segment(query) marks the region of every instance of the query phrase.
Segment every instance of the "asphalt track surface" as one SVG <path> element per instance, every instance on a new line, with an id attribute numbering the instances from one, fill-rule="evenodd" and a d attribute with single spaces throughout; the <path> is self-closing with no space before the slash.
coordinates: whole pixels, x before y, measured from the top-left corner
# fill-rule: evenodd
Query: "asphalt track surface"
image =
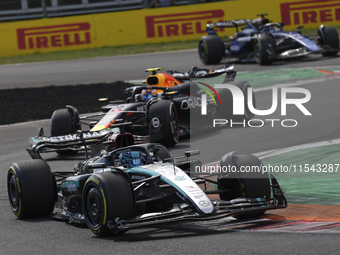
<path id="1" fill-rule="evenodd" d="M 276 222 L 263 220 L 256 222 L 236 222 L 231 219 L 227 219 L 199 224 L 192 223 L 176 224 L 132 230 L 120 237 L 97 238 L 87 228 L 53 220 L 49 218 L 35 219 L 21 221 L 16 219 L 9 207 L 6 186 L 7 170 L 11 163 L 30 159 L 24 149 L 28 146 L 27 138 L 38 133 L 38 127 L 44 127 L 48 135 L 49 121 L 43 120 L 34 122 L 3 126 L 0 126 L 1 169 L 0 202 L 1 227 L 0 238 L 0 254 L 90 254 L 94 253 L 127 254 L 176 254 L 180 253 L 193 254 L 338 254 L 340 246 L 338 240 L 340 231 L 315 231 L 316 226 L 306 228 L 302 231 L 287 227 L 280 230 L 269 230 L 268 224 L 287 225 L 296 223 L 279 218 L 280 211 L 273 211 L 267 214 Z M 281 126 L 272 127 L 267 124 L 260 128 L 221 128 L 212 132 L 198 134 L 192 137 L 192 144 L 188 138 L 184 139 L 175 147 L 170 149 L 173 154 L 180 155 L 186 150 L 200 145 L 201 154 L 207 162 L 217 161 L 225 152 L 236 151 L 243 153 L 253 153 L 302 144 L 339 138 L 340 132 L 338 95 L 340 94 L 339 79 L 327 79 L 299 86 L 307 88 L 311 92 L 312 98 L 305 106 L 313 116 L 304 116 L 300 111 L 293 107 L 288 108 L 288 118 L 298 120 L 298 126 L 294 128 L 285 128 Z M 160 65 L 168 69 L 187 70 L 192 66 L 202 66 L 198 59 L 196 51 L 183 51 L 184 52 L 148 54 L 128 56 L 44 63 L 20 64 L 12 66 L 0 66 L 1 88 L 29 86 L 58 85 L 90 82 L 141 79 L 145 77 L 144 68 Z M 331 59 L 320 59 L 314 56 L 303 60 L 278 63 L 269 67 L 260 67 L 256 65 L 234 65 L 237 71 L 253 71 L 257 70 L 313 66 L 319 68 L 326 66 L 339 65 L 339 57 Z M 83 155 L 79 154 L 73 159 L 55 160 L 55 155 L 44 156 L 53 170 L 70 170 Z M 261 109 L 268 109 L 271 103 L 271 97 L 269 91 L 256 92 L 257 106 Z M 278 110 L 270 118 L 284 119 Z M 299 217 L 305 223 L 303 214 Z"/>

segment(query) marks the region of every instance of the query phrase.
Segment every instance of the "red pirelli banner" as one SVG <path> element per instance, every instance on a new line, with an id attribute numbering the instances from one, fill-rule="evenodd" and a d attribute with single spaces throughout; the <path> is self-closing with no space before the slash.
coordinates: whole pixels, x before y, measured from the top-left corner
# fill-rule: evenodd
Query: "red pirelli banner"
<path id="1" fill-rule="evenodd" d="M 49 48 L 60 47 L 76 45 L 91 44 L 90 31 L 90 24 L 86 22 L 82 23 L 78 23 L 59 25 L 38 27 L 22 28 L 17 29 L 17 41 L 19 50 Z"/>
<path id="2" fill-rule="evenodd" d="M 174 14 L 145 16 L 145 22 L 146 34 L 147 38 L 184 36 L 198 34 L 205 34 L 206 32 L 205 27 L 206 23 L 212 22 L 214 20 L 223 20 L 225 13 L 222 9 L 214 9 L 216 10 L 211 10 L 195 12 L 189 12 Z"/>
<path id="3" fill-rule="evenodd" d="M 326 23 L 326 24 L 339 25 L 340 23 L 340 0 L 315 0 L 313 1 L 304 1 L 286 2 L 282 2 L 280 5 L 281 21 L 285 23 L 287 26 L 296 25 L 294 26 L 302 25 L 310 27 L 317 27 L 318 25 Z"/>
<path id="4" fill-rule="evenodd" d="M 257 14 L 268 13 L 268 18 L 275 22 L 284 22 L 287 30 L 294 29 L 298 26 L 317 29 L 320 24 L 340 26 L 340 0 L 293 1 L 289 0 L 237 0 L 231 1 L 182 6 L 127 11 L 66 17 L 25 21 L 18 22 L 0 23 L 0 30 L 3 40 L 0 40 L 0 57 L 4 56 L 71 50 L 101 47 L 176 41 L 197 40 L 206 33 L 205 29 L 207 23 L 244 18 L 251 19 L 256 18 Z M 224 36 L 234 35 L 235 28 L 218 29 L 219 35 Z"/>

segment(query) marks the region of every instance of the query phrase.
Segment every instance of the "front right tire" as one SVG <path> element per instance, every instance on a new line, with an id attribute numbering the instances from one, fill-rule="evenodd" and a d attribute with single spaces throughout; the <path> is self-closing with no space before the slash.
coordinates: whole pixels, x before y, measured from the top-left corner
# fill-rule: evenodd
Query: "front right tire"
<path id="1" fill-rule="evenodd" d="M 255 116 L 249 109 L 247 101 L 248 95 L 248 88 L 251 87 L 249 83 L 245 81 L 235 81 L 233 82 L 228 83 L 232 85 L 233 85 L 241 90 L 243 94 L 244 98 L 244 114 L 242 115 L 233 115 L 233 106 L 234 98 L 232 93 L 229 89 L 225 88 L 223 88 L 219 89 L 218 94 L 220 97 L 223 105 L 217 104 L 217 114 L 219 118 L 228 120 L 239 121 L 237 122 L 243 121 L 247 122 Z M 255 95 L 253 91 L 252 96 L 253 105 L 255 108 L 256 104 Z"/>
<path id="2" fill-rule="evenodd" d="M 169 100 L 159 100 L 152 103 L 148 111 L 149 138 L 151 143 L 160 143 L 165 146 L 173 146 L 178 143 L 179 139 L 179 124 L 177 112 L 176 108 L 173 102 Z"/>
<path id="3" fill-rule="evenodd" d="M 45 217 L 52 213 L 54 208 L 54 204 L 56 200 L 56 186 L 55 181 L 48 164 L 44 160 L 36 159 L 12 164 L 8 171 L 7 178 L 7 188 L 10 205 L 13 212 L 19 219 L 25 219 L 39 217 Z"/>
<path id="4" fill-rule="evenodd" d="M 83 189 L 82 202 L 83 210 L 86 224 L 93 233 L 98 236 L 106 236 L 114 233 L 118 234 L 119 232 L 109 229 L 108 224 L 110 223 L 114 224 L 118 220 L 127 220 L 133 218 L 135 213 L 135 205 L 133 193 L 129 183 L 125 177 L 121 174 L 113 172 L 103 172 L 90 176 Z"/>
<path id="5" fill-rule="evenodd" d="M 210 35 L 206 36 L 203 36 L 199 42 L 198 49 L 198 51 L 200 59 L 204 64 L 208 65 L 212 65 L 217 64 L 221 61 L 225 54 L 224 44 L 223 43 L 221 39 L 216 35 Z"/>
<path id="6" fill-rule="evenodd" d="M 71 109 L 65 108 L 63 109 L 59 109 L 54 111 L 51 117 L 51 123 L 50 121 L 51 131 L 51 136 L 60 136 L 74 134 L 80 127 L 79 116 L 77 112 L 73 113 Z M 57 151 L 58 154 L 63 155 L 76 154 L 77 152 L 78 151 L 70 150 L 61 150 Z"/>

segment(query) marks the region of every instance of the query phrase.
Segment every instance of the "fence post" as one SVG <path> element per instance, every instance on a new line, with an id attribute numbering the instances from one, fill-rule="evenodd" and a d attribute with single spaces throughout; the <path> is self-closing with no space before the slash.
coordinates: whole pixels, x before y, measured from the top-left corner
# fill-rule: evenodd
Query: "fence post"
<path id="1" fill-rule="evenodd" d="M 21 0 L 21 6 L 23 13 L 26 13 L 28 9 L 28 7 L 27 0 Z"/>
<path id="2" fill-rule="evenodd" d="M 51 3 L 53 8 L 57 8 L 58 6 L 58 1 L 56 0 L 51 0 Z"/>
<path id="3" fill-rule="evenodd" d="M 47 16 L 46 1 L 47 0 L 41 0 L 41 2 L 43 14 L 43 16 L 42 14 L 43 18 L 46 18 Z"/>
<path id="4" fill-rule="evenodd" d="M 143 0 L 144 5 L 143 3 L 145 9 L 146 8 L 147 8 L 149 4 L 149 1 L 147 0 Z"/>

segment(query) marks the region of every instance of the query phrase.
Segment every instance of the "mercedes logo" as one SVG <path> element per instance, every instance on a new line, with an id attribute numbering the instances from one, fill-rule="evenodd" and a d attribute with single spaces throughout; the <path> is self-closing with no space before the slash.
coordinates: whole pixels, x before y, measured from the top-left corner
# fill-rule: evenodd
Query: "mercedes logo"
<path id="1" fill-rule="evenodd" d="M 210 205 L 210 202 L 206 200 L 203 200 L 199 202 L 199 205 L 203 207 L 206 207 Z"/>

